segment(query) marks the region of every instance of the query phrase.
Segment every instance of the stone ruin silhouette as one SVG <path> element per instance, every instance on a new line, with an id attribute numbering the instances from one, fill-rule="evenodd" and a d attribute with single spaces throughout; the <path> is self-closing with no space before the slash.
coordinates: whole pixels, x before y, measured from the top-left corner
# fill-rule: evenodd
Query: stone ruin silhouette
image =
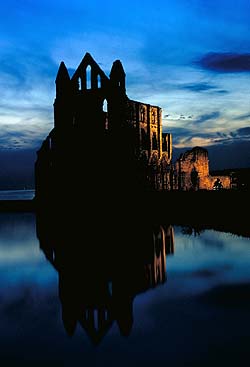
<path id="1" fill-rule="evenodd" d="M 71 197 L 79 198 L 81 194 L 92 193 L 111 194 L 125 192 L 137 192 L 143 190 L 171 190 L 172 158 L 172 135 L 167 133 L 162 133 L 162 111 L 160 107 L 147 104 L 129 99 L 126 93 L 125 73 L 122 64 L 119 60 L 114 61 L 108 78 L 90 54 L 86 53 L 71 79 L 65 64 L 61 62 L 56 79 L 56 97 L 54 103 L 54 127 L 42 144 L 38 152 L 35 166 L 36 200 L 43 203 L 61 199 L 67 196 L 66 191 Z"/>

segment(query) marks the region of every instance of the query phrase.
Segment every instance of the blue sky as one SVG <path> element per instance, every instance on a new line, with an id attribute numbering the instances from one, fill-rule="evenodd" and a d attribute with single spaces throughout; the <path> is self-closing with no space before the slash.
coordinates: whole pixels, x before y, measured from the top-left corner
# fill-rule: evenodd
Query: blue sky
<path id="1" fill-rule="evenodd" d="M 173 143 L 176 148 L 191 147 L 197 145 L 206 146 L 235 144 L 250 142 L 250 0 L 169 0 L 119 1 L 111 0 L 104 2 L 93 0 L 50 1 L 46 0 L 11 0 L 1 3 L 0 27 L 0 149 L 18 150 L 38 148 L 53 126 L 53 102 L 55 95 L 55 86 L 54 82 L 59 64 L 63 60 L 71 72 L 77 67 L 86 51 L 90 53 L 108 75 L 114 59 L 120 59 L 126 72 L 127 82 L 127 93 L 130 98 L 161 106 L 163 110 L 163 130 L 173 132 Z"/>

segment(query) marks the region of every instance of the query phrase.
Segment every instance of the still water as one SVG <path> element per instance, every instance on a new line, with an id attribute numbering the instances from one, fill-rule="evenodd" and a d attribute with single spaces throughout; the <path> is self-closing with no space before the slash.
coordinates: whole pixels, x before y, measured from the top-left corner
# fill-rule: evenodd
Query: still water
<path id="1" fill-rule="evenodd" d="M 67 237 L 70 249 L 62 251 L 55 243 L 56 239 L 40 235 L 38 240 L 35 214 L 29 213 L 0 213 L 0 366 L 155 366 L 160 363 L 165 366 L 248 366 L 250 334 L 250 239 L 212 230 L 197 231 L 177 226 L 153 229 L 149 243 L 146 237 L 151 235 L 149 230 L 136 236 L 133 246 L 138 242 L 138 251 L 132 246 L 127 252 L 123 243 L 119 247 L 120 239 L 112 249 L 112 257 L 107 251 L 103 252 L 104 244 L 95 251 L 91 251 L 91 243 L 83 244 L 89 250 L 77 250 Z M 70 251 L 78 255 L 71 256 Z M 53 242 L 50 247 L 48 240 Z"/>
<path id="2" fill-rule="evenodd" d="M 23 190 L 0 190 L 0 200 L 31 200 L 34 198 L 35 194 L 35 190 L 33 189 L 27 189 Z"/>

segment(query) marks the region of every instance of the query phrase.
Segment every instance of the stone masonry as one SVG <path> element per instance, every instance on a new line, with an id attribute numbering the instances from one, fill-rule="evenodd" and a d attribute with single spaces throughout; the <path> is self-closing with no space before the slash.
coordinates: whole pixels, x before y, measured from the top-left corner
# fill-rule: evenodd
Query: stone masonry
<path id="1" fill-rule="evenodd" d="M 205 148 L 199 147 L 195 147 L 192 149 L 187 151 L 179 157 L 176 163 L 176 169 L 177 181 L 176 185 L 179 190 L 185 191 L 194 190 L 194 191 L 203 189 L 204 190 L 210 190 L 223 188 L 224 189 L 229 189 L 231 186 L 231 180 L 229 176 L 211 176 L 209 173 L 209 165 L 208 152 Z"/>

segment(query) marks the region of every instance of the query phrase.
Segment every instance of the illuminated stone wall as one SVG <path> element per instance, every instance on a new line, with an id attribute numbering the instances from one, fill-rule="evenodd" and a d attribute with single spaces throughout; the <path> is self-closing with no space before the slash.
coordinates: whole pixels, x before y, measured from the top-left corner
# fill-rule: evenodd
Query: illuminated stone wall
<path id="1" fill-rule="evenodd" d="M 195 147 L 192 149 L 187 151 L 179 157 L 176 163 L 177 186 L 176 188 L 183 191 L 195 190 L 213 190 L 215 182 L 219 183 L 217 188 L 220 189 L 220 188 L 229 189 L 231 180 L 229 176 L 213 176 L 209 175 L 209 165 L 208 152 L 206 149 L 199 147 Z"/>

